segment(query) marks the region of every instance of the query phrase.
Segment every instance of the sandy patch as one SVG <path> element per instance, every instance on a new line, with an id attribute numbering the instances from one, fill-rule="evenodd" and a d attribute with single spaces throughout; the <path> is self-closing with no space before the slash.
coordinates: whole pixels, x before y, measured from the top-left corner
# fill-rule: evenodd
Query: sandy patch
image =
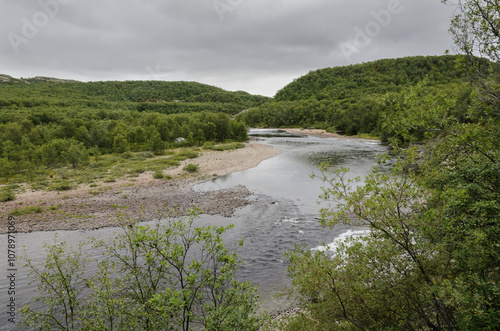
<path id="1" fill-rule="evenodd" d="M 262 161 L 282 153 L 271 146 L 255 143 L 246 143 L 245 148 L 229 151 L 222 151 L 218 152 L 214 151 L 203 152 L 198 158 L 189 160 L 182 161 L 180 167 L 170 169 L 164 173 L 173 177 L 181 175 L 184 171 L 181 169 L 187 164 L 194 163 L 199 165 L 199 174 L 203 175 L 222 176 L 231 173 L 236 172 L 255 167 Z"/>
<path id="2" fill-rule="evenodd" d="M 175 178 L 170 180 L 153 179 L 152 172 L 147 172 L 133 178 L 120 179 L 112 183 L 100 183 L 99 187 L 100 193 L 96 194 L 96 188 L 92 188 L 88 185 L 82 185 L 75 189 L 65 192 L 29 191 L 16 195 L 16 200 L 0 204 L 0 233 L 6 233 L 8 214 L 16 208 L 34 207 L 39 206 L 44 212 L 27 215 L 15 216 L 17 232 L 90 229 L 119 225 L 116 214 L 125 213 L 133 220 L 151 220 L 160 215 L 159 210 L 176 207 L 185 210 L 195 205 L 202 209 L 208 214 L 217 214 L 230 217 L 236 209 L 248 204 L 247 198 L 251 193 L 244 187 L 239 186 L 225 190 L 206 193 L 199 193 L 192 190 L 192 186 L 204 180 L 255 167 L 262 161 L 277 155 L 281 152 L 270 146 L 256 143 L 247 143 L 245 148 L 231 151 L 205 151 L 197 158 L 184 161 L 179 167 L 168 169 L 165 173 Z M 182 169 L 187 163 L 195 163 L 199 165 L 199 171 L 194 175 L 187 175 Z"/>

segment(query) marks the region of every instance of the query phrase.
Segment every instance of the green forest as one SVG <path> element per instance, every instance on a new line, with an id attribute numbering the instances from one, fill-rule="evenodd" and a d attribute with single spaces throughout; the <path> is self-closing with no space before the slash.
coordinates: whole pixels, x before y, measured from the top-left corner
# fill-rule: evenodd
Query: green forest
<path id="1" fill-rule="evenodd" d="M 280 90 L 272 101 L 253 108 L 238 116 L 238 120 L 245 122 L 248 126 L 261 127 L 288 127 L 317 128 L 349 135 L 369 134 L 386 139 L 388 134 L 383 127 L 384 106 L 383 99 L 393 97 L 424 80 L 426 84 L 424 92 L 426 95 L 445 94 L 457 100 L 454 111 L 458 114 L 463 114 L 468 105 L 471 88 L 468 82 L 465 69 L 457 65 L 459 56 L 418 56 L 395 59 L 388 59 L 342 67 L 327 68 L 313 71 L 297 79 Z"/>
<path id="2" fill-rule="evenodd" d="M 85 167 L 102 168 L 101 163 L 114 164 L 106 155 L 123 155 L 129 158 L 138 152 L 149 152 L 159 155 L 175 147 L 200 146 L 207 142 L 247 141 L 247 128 L 229 116 L 267 101 L 266 97 L 251 95 L 245 92 L 229 92 L 216 87 L 193 82 L 94 82 L 86 83 L 39 77 L 30 79 L 16 79 L 3 75 L 0 85 L 0 178 L 5 183 L 30 181 L 44 184 L 45 178 L 53 175 L 52 170 L 69 166 L 75 169 Z"/>

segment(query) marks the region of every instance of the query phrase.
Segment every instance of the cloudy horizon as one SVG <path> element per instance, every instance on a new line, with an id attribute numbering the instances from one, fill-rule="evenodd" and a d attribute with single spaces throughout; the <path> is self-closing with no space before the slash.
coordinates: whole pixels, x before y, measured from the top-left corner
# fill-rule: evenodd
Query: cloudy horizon
<path id="1" fill-rule="evenodd" d="M 271 96 L 293 80 L 312 70 L 328 67 L 341 66 L 380 59 L 420 55 L 441 55 L 454 47 L 448 30 L 453 8 L 442 4 L 439 0 L 273 0 L 151 0 L 147 1 L 131 0 L 84 1 L 72 0 L 20 0 L 13 2 L 3 0 L 2 5 L 0 31 L 2 38 L 0 43 L 1 73 L 16 77 L 46 76 L 84 81 L 122 80 L 138 80 L 195 81 L 220 87 L 231 91 L 242 90 L 255 94 Z"/>

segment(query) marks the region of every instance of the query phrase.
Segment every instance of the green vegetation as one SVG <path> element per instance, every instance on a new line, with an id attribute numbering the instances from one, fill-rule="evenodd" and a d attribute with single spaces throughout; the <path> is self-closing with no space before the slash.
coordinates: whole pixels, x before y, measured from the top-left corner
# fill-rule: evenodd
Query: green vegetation
<path id="1" fill-rule="evenodd" d="M 324 162 L 320 169 L 325 185 L 321 198 L 331 203 L 321 213 L 320 224 L 331 227 L 341 224 L 370 227 L 370 232 L 364 236 L 352 237 L 322 251 L 311 251 L 302 246 L 287 254 L 293 287 L 290 294 L 302 305 L 302 311 L 284 320 L 281 330 L 500 330 L 500 132 L 500 75 L 495 64 L 500 59 L 498 14 L 500 7 L 497 3 L 471 0 L 459 4 L 457 17 L 451 23 L 457 45 L 466 56 L 420 57 L 378 61 L 349 67 L 318 70 L 295 81 L 278 93 L 274 101 L 258 106 L 238 116 L 248 125 L 281 126 L 311 126 L 358 135 L 379 135 L 394 147 L 392 159 L 385 157 L 365 180 L 349 177 L 348 169 L 334 169 Z M 34 279 L 40 283 L 36 299 L 41 308 L 22 307 L 23 326 L 42 330 L 63 329 L 139 329 L 150 330 L 204 328 L 210 330 L 259 330 L 255 289 L 247 283 L 236 282 L 233 277 L 240 262 L 236 254 L 224 247 L 221 237 L 228 228 L 220 227 L 192 228 L 196 212 L 187 219 L 170 218 L 166 226 L 142 227 L 130 220 L 124 220 L 122 233 L 112 243 L 94 242 L 104 253 L 105 259 L 99 259 L 97 275 L 89 275 L 84 271 L 90 259 L 83 255 L 83 250 L 69 251 L 65 245 L 51 245 L 45 265 L 40 268 L 27 261 Z M 67 112 L 60 120 L 32 121 L 33 109 L 48 106 L 34 103 L 29 105 L 6 101 L 7 112 L 1 112 L 3 141 L 0 161 L 2 177 L 9 178 L 21 174 L 45 186 L 41 172 L 63 183 L 70 178 L 98 179 L 82 171 L 81 165 L 109 172 L 112 178 L 151 170 L 159 173 L 168 166 L 198 156 L 197 150 L 189 149 L 154 158 L 153 153 L 162 155 L 167 146 L 184 147 L 202 144 L 205 149 L 229 149 L 232 144 L 216 146 L 214 141 L 234 140 L 243 142 L 243 125 L 222 114 L 169 115 L 139 112 L 135 109 L 120 110 L 117 118 L 108 118 L 115 110 L 104 111 L 104 118 L 89 110 L 87 119 L 102 127 L 107 143 L 91 139 L 88 146 L 74 135 L 43 137 L 55 127 L 62 132 L 78 132 L 78 125 L 67 131 L 63 119 L 80 118 L 78 112 Z M 124 101 L 107 99 L 96 90 L 95 95 L 103 104 L 139 102 L 153 108 L 155 95 L 120 96 Z M 185 102 L 194 104 L 207 99 L 234 102 L 235 95 L 220 95 L 209 89 L 186 97 Z M 168 130 L 187 124 L 185 140 L 174 142 L 178 135 L 162 132 L 162 120 L 173 124 Z M 122 127 L 137 125 L 152 135 L 140 140 L 131 140 Z M 14 210 L 17 215 L 41 211 L 40 207 L 26 207 Z M 473 73 L 474 86 L 465 83 L 465 73 Z M 477 58 L 479 53 L 494 61 Z M 41 125 L 38 135 L 33 129 Z"/>
<path id="2" fill-rule="evenodd" d="M 198 164 L 194 164 L 190 163 L 192 164 L 188 164 L 182 168 L 184 169 L 182 170 L 193 173 L 198 171 L 199 167 L 199 165 Z"/>
<path id="3" fill-rule="evenodd" d="M 352 135 L 361 134 L 370 134 L 381 137 L 386 136 L 382 127 L 384 112 L 384 108 L 380 101 L 383 97 L 396 95 L 425 79 L 429 81 L 424 92 L 427 95 L 445 94 L 457 99 L 455 113 L 463 113 L 467 107 L 470 94 L 472 90 L 465 79 L 465 71 L 456 65 L 458 56 L 419 56 L 396 59 L 388 59 L 343 67 L 327 68 L 311 72 L 289 84 L 277 93 L 273 101 L 253 108 L 237 116 L 238 120 L 252 127 L 292 127 L 315 128 Z"/>
<path id="4" fill-rule="evenodd" d="M 35 213 L 42 213 L 43 211 L 41 207 L 39 206 L 26 206 L 28 207 L 21 208 L 17 208 L 10 212 L 9 215 L 16 216 L 27 215 Z"/>
<path id="5" fill-rule="evenodd" d="M 27 304 L 21 310 L 23 326 L 40 330 L 188 330 L 202 328 L 208 330 L 259 330 L 259 317 L 256 313 L 257 307 L 256 289 L 248 283 L 237 282 L 234 278 L 236 270 L 241 263 L 235 248 L 230 250 L 224 246 L 221 236 L 232 227 L 194 227 L 193 222 L 200 212 L 195 210 L 188 217 L 180 218 L 176 215 L 169 215 L 166 225 L 138 226 L 134 220 L 122 218 L 123 226 L 121 231 L 112 242 L 93 240 L 93 246 L 103 251 L 104 258 L 87 257 L 83 248 L 71 249 L 64 243 L 45 246 L 48 252 L 44 266 L 36 266 L 29 259 L 26 264 L 31 270 L 30 277 L 38 283 L 38 292 L 33 302 L 41 303 L 35 308 Z M 97 273 L 90 275 L 85 271 L 91 265 L 98 265 Z"/>
<path id="6" fill-rule="evenodd" d="M 500 76 L 496 67 L 473 56 L 480 53 L 496 60 L 500 58 L 498 13 L 500 6 L 494 2 L 468 1 L 459 4 L 459 13 L 451 25 L 457 44 L 467 56 L 459 57 L 463 70 L 474 74 L 475 87 L 464 88 L 465 93 L 452 94 L 446 86 L 435 87 L 432 76 L 397 93 L 389 93 L 379 101 L 382 112 L 379 122 L 381 131 L 395 148 L 396 165 L 382 158 L 378 167 L 363 181 L 349 177 L 348 169 L 335 169 L 326 163 L 321 166 L 322 177 L 325 183 L 322 198 L 331 204 L 321 212 L 321 225 L 332 227 L 338 224 L 370 227 L 370 233 L 365 236 L 352 237 L 329 248 L 330 252 L 312 251 L 300 246 L 288 254 L 290 261 L 289 273 L 293 282 L 293 295 L 302 303 L 303 311 L 288 321 L 283 330 L 493 330 L 500 329 L 500 144 L 500 118 L 499 114 Z M 280 97 L 290 97 L 285 92 Z"/>
<path id="7" fill-rule="evenodd" d="M 15 194 L 12 188 L 8 186 L 5 186 L 0 189 L 0 202 L 3 202 L 15 200 Z"/>
<path id="8" fill-rule="evenodd" d="M 69 190 L 82 183 L 91 183 L 98 180 L 111 181 L 124 176 L 135 176 L 146 171 L 155 171 L 178 165 L 178 161 L 199 156 L 196 151 L 182 149 L 177 154 L 171 151 L 175 149 L 202 145 L 208 142 L 215 144 L 227 141 L 247 141 L 247 128 L 238 121 L 232 120 L 228 114 L 234 114 L 246 108 L 261 104 L 269 99 L 242 92 L 228 92 L 218 88 L 197 83 L 179 82 L 106 82 L 84 83 L 44 78 L 18 79 L 3 76 L 4 82 L 0 83 L 0 183 L 11 183 L 30 182 L 33 189 L 45 189 L 61 191 Z M 162 156 L 155 159 L 154 155 Z"/>
<path id="9" fill-rule="evenodd" d="M 158 170 L 154 172 L 153 177 L 155 179 L 164 179 L 165 177 L 162 170 Z"/>
<path id="10" fill-rule="evenodd" d="M 243 148 L 245 147 L 245 144 L 241 143 L 232 143 L 228 144 L 221 144 L 214 146 L 207 146 L 206 149 L 217 151 L 222 151 L 233 150 Z"/>
<path id="11" fill-rule="evenodd" d="M 0 108 L 31 108 L 51 108 L 70 108 L 82 110 L 88 109 L 121 110 L 144 112 L 156 112 L 166 114 L 201 112 L 222 112 L 228 114 L 235 114 L 245 109 L 269 101 L 267 97 L 251 95 L 243 91 L 229 92 L 216 87 L 194 82 L 135 81 L 117 82 L 110 81 L 104 82 L 85 82 L 67 81 L 41 77 L 29 79 L 15 79 L 5 75 L 1 75 L 5 80 L 0 91 Z"/>

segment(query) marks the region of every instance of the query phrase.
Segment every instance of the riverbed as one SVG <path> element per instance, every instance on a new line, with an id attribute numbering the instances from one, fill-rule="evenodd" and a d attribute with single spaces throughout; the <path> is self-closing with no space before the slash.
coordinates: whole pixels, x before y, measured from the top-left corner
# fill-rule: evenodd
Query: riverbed
<path id="1" fill-rule="evenodd" d="M 338 138 L 323 138 L 305 135 L 291 135 L 275 130 L 253 130 L 249 133 L 258 139 L 256 143 L 269 145 L 283 152 L 278 155 L 262 162 L 255 168 L 233 173 L 194 186 L 195 191 L 204 192 L 229 188 L 241 185 L 246 187 L 251 193 L 249 200 L 250 204 L 237 210 L 233 217 L 225 217 L 218 215 L 202 215 L 195 223 L 201 225 L 225 225 L 234 224 L 235 228 L 223 236 L 228 246 L 235 245 L 243 237 L 245 241 L 244 246 L 239 250 L 240 256 L 245 262 L 236 276 L 241 281 L 249 281 L 258 286 L 262 307 L 273 313 L 294 305 L 284 297 L 277 298 L 290 284 L 287 274 L 287 262 L 283 254 L 293 249 L 296 245 L 304 244 L 313 249 L 318 249 L 350 233 L 357 233 L 364 229 L 354 229 L 341 225 L 331 229 L 325 229 L 320 226 L 317 219 L 322 204 L 318 204 L 322 183 L 319 177 L 311 178 L 312 172 L 318 172 L 317 165 L 321 162 L 329 162 L 333 166 L 350 168 L 352 177 L 367 175 L 376 163 L 377 156 L 387 151 L 387 147 L 376 141 L 369 140 Z M 19 256 L 24 254 L 20 246 L 25 246 L 25 253 L 36 262 L 40 263 L 44 260 L 43 242 L 65 241 L 74 245 L 86 237 L 111 238 L 118 228 L 105 228 L 91 231 L 60 231 L 56 240 L 53 232 L 16 233 L 17 248 L 15 253 Z M 20 266 L 21 261 L 16 259 L 16 291 L 15 295 L 18 314 L 21 305 L 28 303 L 33 295 L 35 287 L 28 284 L 27 271 Z M 5 322 L 8 286 L 6 256 L 2 261 L 0 288 L 2 302 L 2 321 L 0 330 L 16 330 Z M 7 252 L 7 235 L 0 235 L 0 245 Z"/>

